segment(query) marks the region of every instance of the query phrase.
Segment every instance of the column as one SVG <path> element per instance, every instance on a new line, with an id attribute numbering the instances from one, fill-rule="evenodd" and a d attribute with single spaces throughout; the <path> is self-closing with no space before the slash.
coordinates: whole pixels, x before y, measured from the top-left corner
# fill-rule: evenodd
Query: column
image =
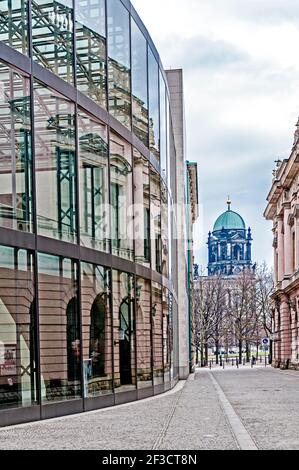
<path id="1" fill-rule="evenodd" d="M 293 272 L 293 244 L 291 227 L 288 222 L 289 216 L 291 211 L 290 208 L 286 208 L 284 212 L 284 275 L 291 275 Z"/>
<path id="2" fill-rule="evenodd" d="M 285 366 L 288 360 L 291 361 L 291 334 L 290 315 L 290 311 L 289 300 L 287 295 L 283 294 L 281 300 L 281 305 L 280 309 L 281 317 L 281 360 L 282 366 Z"/>
<path id="3" fill-rule="evenodd" d="M 278 218 L 278 228 L 277 239 L 278 245 L 277 249 L 278 259 L 278 282 L 282 281 L 282 280 L 284 276 L 284 244 L 283 223 L 283 219 L 280 215 Z"/>

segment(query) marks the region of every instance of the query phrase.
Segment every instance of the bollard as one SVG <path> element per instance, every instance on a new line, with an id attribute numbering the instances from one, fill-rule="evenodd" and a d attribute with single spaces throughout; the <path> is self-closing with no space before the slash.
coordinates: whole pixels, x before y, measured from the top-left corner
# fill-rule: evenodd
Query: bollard
<path id="1" fill-rule="evenodd" d="M 234 366 L 234 359 L 232 359 L 232 366 Z"/>
<path id="2" fill-rule="evenodd" d="M 223 369 L 225 369 L 225 361 L 223 361 Z"/>
<path id="3" fill-rule="evenodd" d="M 211 370 L 212 367 L 212 362 L 210 360 L 209 366 Z"/>
<path id="4" fill-rule="evenodd" d="M 243 358 L 243 366 L 245 366 L 245 358 Z"/>
<path id="5" fill-rule="evenodd" d="M 236 365 L 238 369 L 239 367 L 239 362 L 237 358 L 236 360 Z"/>
<path id="6" fill-rule="evenodd" d="M 262 356 L 260 356 L 260 364 L 262 361 Z"/>
<path id="7" fill-rule="evenodd" d="M 251 360 L 251 368 L 253 368 L 253 360 Z"/>

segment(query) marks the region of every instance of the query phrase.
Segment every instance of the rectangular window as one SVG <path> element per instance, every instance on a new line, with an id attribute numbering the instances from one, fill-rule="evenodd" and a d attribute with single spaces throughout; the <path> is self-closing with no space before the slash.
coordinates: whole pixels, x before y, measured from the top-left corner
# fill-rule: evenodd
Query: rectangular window
<path id="1" fill-rule="evenodd" d="M 143 35 L 133 19 L 131 22 L 131 36 L 132 58 L 132 103 L 133 131 L 138 138 L 148 147 L 149 144 L 148 139 L 148 94 L 147 71 L 147 43 Z"/>
<path id="2" fill-rule="evenodd" d="M 149 164 L 146 158 L 141 155 L 136 149 L 133 149 L 134 163 L 134 225 L 135 247 L 135 261 L 148 267 L 150 267 L 150 187 Z"/>
<path id="3" fill-rule="evenodd" d="M 164 382 L 163 352 L 163 320 L 162 297 L 162 287 L 156 283 L 152 283 L 152 305 L 153 327 L 153 363 L 154 381 L 154 385 L 158 385 Z"/>
<path id="4" fill-rule="evenodd" d="M 161 187 L 160 176 L 151 166 L 150 171 L 150 207 L 151 245 L 151 257 L 152 269 L 157 271 L 158 273 L 162 273 L 162 249 L 161 226 Z"/>
<path id="5" fill-rule="evenodd" d="M 106 31 L 105 0 L 78 0 L 76 3 L 76 43 L 77 65 L 77 86 L 78 90 L 85 94 L 103 108 L 107 109 L 107 77 L 106 54 Z"/>
<path id="6" fill-rule="evenodd" d="M 38 63 L 69 83 L 73 83 L 74 76 L 73 65 L 73 17 L 72 0 L 64 0 L 62 3 L 54 0 L 36 0 L 32 2 L 32 41 L 33 59 Z"/>
<path id="7" fill-rule="evenodd" d="M 169 278 L 169 266 L 170 248 L 171 244 L 169 238 L 170 221 L 169 218 L 169 195 L 167 187 L 162 180 L 161 187 L 161 227 L 162 249 L 162 275 Z"/>
<path id="8" fill-rule="evenodd" d="M 39 310 L 40 340 L 41 384 L 42 402 L 48 402 L 68 400 L 80 397 L 81 393 L 81 356 L 80 325 L 78 303 L 78 292 L 77 266 L 75 262 L 70 259 L 44 254 L 38 254 Z"/>
<path id="9" fill-rule="evenodd" d="M 133 216 L 133 206 L 132 202 L 133 194 L 132 165 L 132 154 L 131 147 L 126 141 L 116 134 L 112 132 L 110 134 L 110 157 L 111 179 L 111 222 L 112 254 L 133 261 L 134 259 L 134 246 L 133 239 L 134 235 Z"/>
<path id="10" fill-rule="evenodd" d="M 135 341 L 135 323 L 134 300 L 134 296 L 133 275 L 128 274 L 120 271 L 113 270 L 113 282 L 112 286 L 113 298 L 113 330 L 114 352 L 114 385 L 116 393 L 136 389 Z"/>
<path id="11" fill-rule="evenodd" d="M 79 109 L 78 114 L 79 149 L 80 153 L 80 210 L 81 232 L 81 243 L 85 246 L 107 252 L 110 252 L 109 233 L 109 190 L 108 167 L 108 157 L 107 128 L 104 124 L 88 115 Z"/>
<path id="12" fill-rule="evenodd" d="M 36 316 L 34 292 L 34 279 L 33 256 L 25 250 L 0 246 L 0 408 L 19 407 L 31 406 L 37 403 L 36 380 L 36 360 L 35 356 L 36 336 L 35 320 Z"/>
<path id="13" fill-rule="evenodd" d="M 81 263 L 81 286 L 82 308 L 83 359 L 84 383 L 84 397 L 93 397 L 105 394 L 112 393 L 113 370 L 112 359 L 112 320 L 110 310 L 110 270 L 102 267 L 86 263 Z"/>
<path id="14" fill-rule="evenodd" d="M 0 41 L 13 48 L 23 54 L 28 54 L 28 0 L 1 0 L 0 5 Z"/>
<path id="15" fill-rule="evenodd" d="M 26 231 L 33 231 L 32 184 L 32 153 L 31 130 L 31 120 L 30 113 L 31 109 L 30 90 L 30 84 L 29 79 L 12 68 L 0 63 L 0 225 L 12 229 Z"/>
<path id="16" fill-rule="evenodd" d="M 107 4 L 108 38 L 108 66 L 109 100 L 109 109 L 111 114 L 130 130 L 131 128 L 131 71 L 130 48 L 130 18 L 127 10 L 119 0 L 109 0 Z"/>
<path id="17" fill-rule="evenodd" d="M 164 80 L 161 71 L 160 74 L 160 155 L 161 171 L 166 181 L 168 174 L 167 161 L 167 124 L 166 101 L 166 88 Z"/>
<path id="18" fill-rule="evenodd" d="M 160 125 L 159 120 L 160 116 L 159 105 L 159 69 L 158 64 L 150 48 L 148 46 L 148 71 L 149 93 L 149 142 L 150 150 L 157 160 L 161 159 L 160 158 Z"/>
<path id="19" fill-rule="evenodd" d="M 36 82 L 34 88 L 35 136 L 36 177 L 38 234 L 71 242 L 76 242 L 76 194 L 75 139 L 75 107 L 73 103 L 58 93 Z"/>
<path id="20" fill-rule="evenodd" d="M 142 278 L 137 278 L 136 289 L 136 330 L 137 352 L 137 384 L 138 388 L 143 388 L 152 386 L 152 354 L 151 331 L 152 318 L 151 317 L 151 285 L 150 281 L 145 280 Z"/>

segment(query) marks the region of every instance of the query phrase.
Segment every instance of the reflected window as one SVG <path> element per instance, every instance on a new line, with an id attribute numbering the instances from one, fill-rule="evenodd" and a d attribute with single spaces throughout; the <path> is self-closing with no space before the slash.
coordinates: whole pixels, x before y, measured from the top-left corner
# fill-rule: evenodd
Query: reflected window
<path id="1" fill-rule="evenodd" d="M 151 283 L 143 278 L 137 278 L 136 289 L 136 330 L 137 352 L 137 382 L 138 388 L 143 388 L 152 386 L 152 353 L 151 330 L 152 321 L 151 308 Z"/>
<path id="2" fill-rule="evenodd" d="M 28 54 L 28 0 L 0 0 L 0 41 L 20 52 L 24 54 Z"/>
<path id="3" fill-rule="evenodd" d="M 86 397 L 93 397 L 113 392 L 112 391 L 112 321 L 110 313 L 110 271 L 102 267 L 86 263 L 81 263 L 81 285 L 82 307 L 83 350 L 84 388 L 84 393 Z"/>
<path id="4" fill-rule="evenodd" d="M 123 272 L 113 270 L 113 284 L 112 288 L 113 296 L 113 317 L 114 353 L 114 386 L 116 392 L 134 389 L 136 388 L 135 350 L 135 334 L 134 301 L 133 276 Z"/>
<path id="5" fill-rule="evenodd" d="M 74 104 L 56 92 L 35 82 L 34 89 L 35 137 L 36 179 L 37 201 L 38 233 L 50 237 L 72 242 L 76 241 L 76 215 L 75 164 L 75 109 Z"/>
<path id="6" fill-rule="evenodd" d="M 158 64 L 150 48 L 148 46 L 148 72 L 149 94 L 149 144 L 150 150 L 157 160 L 161 159 L 160 158 L 160 128 L 159 117 L 160 113 L 159 108 L 159 71 Z"/>
<path id="7" fill-rule="evenodd" d="M 77 290 L 77 266 L 75 262 L 69 259 L 43 254 L 38 254 L 38 275 L 40 342 L 41 376 L 41 390 L 43 402 L 61 401 L 80 397 L 81 391 L 81 354 L 80 327 Z"/>
<path id="8" fill-rule="evenodd" d="M 152 283 L 152 306 L 153 328 L 153 363 L 154 385 L 158 385 L 164 383 L 164 377 L 163 354 L 163 321 L 162 298 L 162 287 L 156 283 Z"/>
<path id="9" fill-rule="evenodd" d="M 108 0 L 107 5 L 108 39 L 108 77 L 109 99 L 109 112 L 124 125 L 131 130 L 131 71 L 130 48 L 130 20 L 128 11 L 119 0 Z"/>
<path id="10" fill-rule="evenodd" d="M 134 226 L 135 248 L 135 261 L 148 267 L 150 267 L 150 247 L 150 185 L 149 164 L 146 158 L 144 157 L 134 148 L 133 152 L 134 160 Z"/>
<path id="11" fill-rule="evenodd" d="M 173 344 L 172 321 L 172 296 L 168 289 L 164 287 L 163 290 L 163 301 L 162 305 L 163 311 L 163 346 L 164 378 L 164 382 L 168 382 L 172 379 L 173 375 Z"/>
<path id="12" fill-rule="evenodd" d="M 169 278 L 169 264 L 171 241 L 169 237 L 171 228 L 169 216 L 170 216 L 169 205 L 169 195 L 167 187 L 162 180 L 161 187 L 161 227 L 162 249 L 162 275 Z"/>
<path id="13" fill-rule="evenodd" d="M 31 122 L 30 113 L 31 109 L 30 90 L 30 83 L 28 78 L 15 71 L 15 70 L 0 63 L 0 225 L 7 228 L 25 231 L 33 231 L 32 184 L 32 154 L 31 131 Z"/>
<path id="14" fill-rule="evenodd" d="M 162 273 L 162 250 L 161 217 L 161 190 L 160 175 L 151 166 L 150 171 L 150 215 L 151 237 L 151 261 L 152 269 L 157 271 L 158 273 Z"/>
<path id="15" fill-rule="evenodd" d="M 54 0 L 36 0 L 32 2 L 32 43 L 33 59 L 41 65 L 68 82 L 72 83 L 74 78 L 73 67 L 73 17 L 72 0 L 64 0 L 62 3 Z"/>
<path id="16" fill-rule="evenodd" d="M 111 186 L 111 226 L 112 254 L 130 260 L 134 261 L 134 249 L 133 238 L 134 234 L 133 219 L 133 213 L 132 194 L 133 190 L 132 171 L 132 156 L 131 147 L 126 141 L 116 134 L 110 132 L 110 150 Z"/>
<path id="17" fill-rule="evenodd" d="M 110 250 L 109 235 L 109 201 L 108 158 L 107 127 L 99 121 L 94 119 L 80 109 L 78 115 L 79 146 L 80 158 L 80 211 L 81 233 L 81 244 L 93 248 L 106 252 Z"/>
<path id="18" fill-rule="evenodd" d="M 148 96 L 147 73 L 147 43 L 143 35 L 133 19 L 131 22 L 131 36 L 132 58 L 132 107 L 133 131 L 138 138 L 148 147 Z"/>
<path id="19" fill-rule="evenodd" d="M 0 246 L 0 408 L 32 406 L 37 403 L 36 378 L 36 360 L 35 356 L 36 336 L 35 322 L 36 314 L 34 294 L 34 279 L 33 256 L 25 250 Z"/>
<path id="20" fill-rule="evenodd" d="M 106 31 L 105 0 L 78 0 L 76 3 L 76 43 L 77 65 L 77 86 L 78 90 L 85 94 L 102 107 L 107 108 L 107 103 L 106 94 L 107 88 L 106 45 Z"/>

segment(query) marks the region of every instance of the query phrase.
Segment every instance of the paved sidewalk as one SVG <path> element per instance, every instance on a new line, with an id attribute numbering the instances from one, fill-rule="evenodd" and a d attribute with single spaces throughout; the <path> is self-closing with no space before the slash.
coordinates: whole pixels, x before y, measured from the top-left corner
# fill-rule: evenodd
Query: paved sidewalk
<path id="1" fill-rule="evenodd" d="M 175 391 L 155 398 L 95 412 L 63 418 L 0 429 L 0 449 L 101 449 L 105 450 L 150 449 L 177 450 L 222 449 L 255 448 L 276 449 L 299 449 L 299 373 L 278 371 L 268 368 L 259 367 L 254 369 L 249 368 L 239 369 L 198 370 L 185 384 L 181 383 Z"/>

